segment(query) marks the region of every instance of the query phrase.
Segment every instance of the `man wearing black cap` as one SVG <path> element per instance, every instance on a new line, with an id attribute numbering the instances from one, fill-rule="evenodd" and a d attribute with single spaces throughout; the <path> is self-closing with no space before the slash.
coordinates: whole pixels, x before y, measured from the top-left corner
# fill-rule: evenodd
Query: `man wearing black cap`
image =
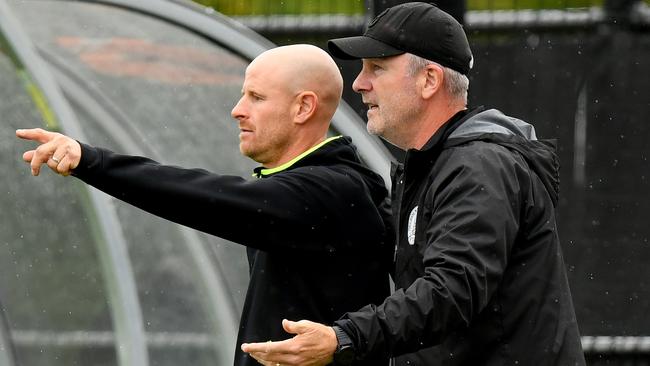
<path id="1" fill-rule="evenodd" d="M 396 291 L 381 304 L 373 304 L 346 314 L 331 327 L 308 321 L 283 321 L 284 330 L 296 335 L 293 339 L 269 344 L 246 344 L 241 348 L 266 365 L 352 365 L 356 361 L 379 355 L 395 356 L 394 364 L 415 366 L 448 365 L 585 365 L 580 339 L 556 228 L 555 208 L 558 198 L 558 161 L 553 142 L 537 140 L 533 126 L 493 109 L 467 109 L 468 73 L 472 67 L 473 58 L 462 26 L 440 9 L 426 3 L 409 3 L 390 8 L 375 18 L 363 36 L 331 40 L 328 46 L 333 56 L 349 59 L 362 59 L 363 67 L 353 86 L 368 107 L 368 130 L 407 151 L 404 164 L 395 167 L 393 178 L 393 209 L 397 233 L 393 272 Z"/>

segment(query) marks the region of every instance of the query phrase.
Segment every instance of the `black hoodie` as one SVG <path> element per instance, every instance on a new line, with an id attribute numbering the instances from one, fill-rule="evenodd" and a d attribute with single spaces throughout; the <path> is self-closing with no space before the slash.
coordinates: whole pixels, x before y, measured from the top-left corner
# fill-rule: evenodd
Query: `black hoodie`
<path id="1" fill-rule="evenodd" d="M 330 324 L 346 311 L 371 303 L 379 304 L 389 293 L 388 276 L 393 236 L 385 186 L 381 177 L 362 165 L 349 137 L 329 139 L 282 166 L 272 169 L 256 168 L 255 173 L 259 179 L 248 181 L 240 177 L 219 175 L 200 169 L 188 169 L 163 165 L 146 158 L 122 155 L 82 144 L 82 160 L 73 174 L 83 181 L 113 196 L 158 216 L 247 246 L 250 269 L 250 281 L 241 319 L 234 365 L 258 365 L 256 361 L 240 350 L 241 343 L 286 339 L 289 335 L 283 331 L 281 324 L 283 318 L 295 320 L 305 319 Z M 377 359 L 369 359 L 365 365 L 383 364 Z"/>
<path id="2" fill-rule="evenodd" d="M 532 126 L 494 110 L 461 111 L 438 130 L 421 150 L 408 150 L 403 167 L 394 170 L 393 214 L 397 222 L 397 241 L 394 264 L 395 293 L 379 306 L 370 305 L 336 322 L 353 338 L 359 357 L 389 354 L 396 357 L 395 365 L 423 366 L 446 365 L 551 365 L 564 366 L 585 364 L 557 231 L 555 212 L 558 196 L 558 163 L 553 142 L 536 140 Z"/>

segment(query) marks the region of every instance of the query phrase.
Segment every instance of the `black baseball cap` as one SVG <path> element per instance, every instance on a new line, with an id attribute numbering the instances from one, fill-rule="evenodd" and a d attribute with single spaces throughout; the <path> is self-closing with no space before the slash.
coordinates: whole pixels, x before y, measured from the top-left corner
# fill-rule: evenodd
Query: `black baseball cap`
<path id="1" fill-rule="evenodd" d="M 363 35 L 358 36 L 334 39 L 328 41 L 328 49 L 333 56 L 343 59 L 379 58 L 397 55 L 405 53 L 410 53 L 438 63 L 466 75 L 473 66 L 473 58 L 466 35 L 461 24 L 456 21 L 452 16 L 431 4 L 420 2 L 412 2 L 394 6 L 385 10 L 372 20 Z"/>

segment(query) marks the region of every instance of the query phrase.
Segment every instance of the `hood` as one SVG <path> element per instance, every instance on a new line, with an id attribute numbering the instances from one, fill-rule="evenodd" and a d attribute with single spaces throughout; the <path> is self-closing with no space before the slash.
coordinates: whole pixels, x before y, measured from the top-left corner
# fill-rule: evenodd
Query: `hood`
<path id="1" fill-rule="evenodd" d="M 516 118 L 510 117 L 495 109 L 490 109 L 478 113 L 470 117 L 462 124 L 455 129 L 449 137 L 449 139 L 470 137 L 488 133 L 520 136 L 528 140 L 537 140 L 534 127 L 530 124 Z"/>
<path id="2" fill-rule="evenodd" d="M 554 206 L 557 206 L 559 195 L 559 162 L 556 152 L 556 140 L 537 140 L 534 127 L 530 124 L 518 119 L 507 116 L 495 109 L 483 111 L 471 116 L 455 129 L 449 136 L 444 147 L 456 146 L 471 141 L 482 141 L 499 144 L 522 155 L 530 167 L 540 178 L 552 199 Z"/>

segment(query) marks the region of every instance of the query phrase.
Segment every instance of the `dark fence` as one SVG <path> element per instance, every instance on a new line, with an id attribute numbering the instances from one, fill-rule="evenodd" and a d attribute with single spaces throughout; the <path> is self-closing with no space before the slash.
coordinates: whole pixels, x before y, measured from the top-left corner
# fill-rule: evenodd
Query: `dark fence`
<path id="1" fill-rule="evenodd" d="M 627 345 L 619 336 L 650 336 L 650 318 L 646 313 L 650 306 L 650 242 L 650 227 L 647 223 L 647 214 L 650 210 L 649 158 L 650 154 L 648 118 L 650 114 L 650 81 L 644 68 L 650 64 L 650 33 L 603 25 L 595 29 L 557 32 L 524 30 L 498 35 L 472 33 L 472 42 L 477 64 L 471 75 L 470 103 L 496 107 L 534 123 L 541 137 L 558 137 L 561 168 L 560 231 L 581 331 L 584 336 L 609 336 L 597 339 L 585 338 L 585 351 L 593 359 L 615 360 L 620 365 L 626 353 L 639 362 L 650 357 L 650 345 L 645 338 L 628 338 Z"/>
<path id="2" fill-rule="evenodd" d="M 571 28 L 588 26 L 608 22 L 643 27 L 650 26 L 650 0 L 478 0 L 436 0 L 436 4 L 451 14 L 470 30 L 493 30 L 520 28 Z M 357 0 L 343 1 L 320 0 L 302 1 L 298 0 L 277 2 L 266 0 L 240 0 L 236 1 L 214 0 L 195 0 L 207 6 L 211 6 L 225 14 L 231 16 L 254 30 L 271 37 L 283 37 L 306 33 L 329 36 L 345 33 L 361 33 L 368 19 L 389 7 L 406 1 L 400 0 Z"/>

